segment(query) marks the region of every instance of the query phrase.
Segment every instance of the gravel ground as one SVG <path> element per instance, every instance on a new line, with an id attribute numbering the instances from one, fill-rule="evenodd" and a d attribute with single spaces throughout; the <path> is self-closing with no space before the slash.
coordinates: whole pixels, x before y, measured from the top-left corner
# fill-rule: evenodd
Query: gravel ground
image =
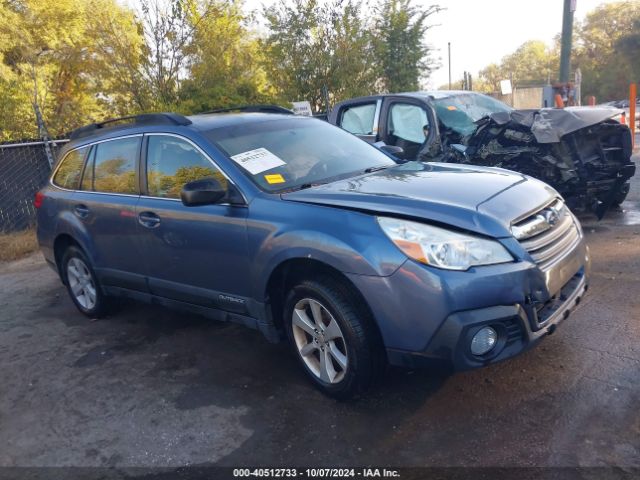
<path id="1" fill-rule="evenodd" d="M 188 465 L 264 466 L 307 465 L 464 466 L 594 466 L 640 467 L 640 196 L 640 178 L 636 177 L 631 194 L 622 211 L 610 213 L 605 220 L 582 219 L 594 259 L 591 289 L 580 309 L 536 348 L 509 362 L 448 377 L 436 377 L 426 371 L 391 370 L 382 386 L 365 399 L 343 404 L 326 398 L 310 386 L 286 346 L 269 344 L 253 330 L 131 302 L 120 313 L 102 321 L 88 321 L 75 310 L 62 285 L 38 254 L 0 267 L 0 466 L 173 467 Z"/>

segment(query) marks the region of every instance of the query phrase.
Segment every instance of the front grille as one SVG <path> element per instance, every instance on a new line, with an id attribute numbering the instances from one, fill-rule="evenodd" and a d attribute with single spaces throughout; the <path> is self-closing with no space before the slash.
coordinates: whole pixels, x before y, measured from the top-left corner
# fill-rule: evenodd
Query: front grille
<path id="1" fill-rule="evenodd" d="M 581 234 L 573 215 L 562 201 L 558 199 L 534 214 L 519 222 L 512 227 L 515 236 L 531 256 L 534 261 L 543 271 L 547 270 L 572 251 L 580 240 Z"/>

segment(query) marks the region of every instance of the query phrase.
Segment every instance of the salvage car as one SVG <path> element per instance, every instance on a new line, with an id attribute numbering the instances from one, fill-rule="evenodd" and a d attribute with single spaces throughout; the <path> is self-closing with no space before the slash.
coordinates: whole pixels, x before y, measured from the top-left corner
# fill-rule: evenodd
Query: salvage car
<path id="1" fill-rule="evenodd" d="M 573 107 L 562 109 L 545 108 L 532 110 L 516 110 L 488 96 L 468 91 L 434 91 L 370 96 L 352 99 L 337 104 L 330 113 L 329 121 L 371 143 L 377 143 L 397 148 L 396 155 L 401 159 L 450 162 L 500 167 L 524 173 L 544 181 L 559 191 L 573 209 L 594 211 L 600 218 L 612 206 L 621 204 L 627 196 L 630 186 L 629 179 L 635 174 L 635 165 L 631 160 L 632 148 L 630 129 L 611 118 L 619 114 L 616 108 L 588 107 Z"/>
<path id="2" fill-rule="evenodd" d="M 408 367 L 437 366 L 450 370 L 477 368 L 510 358 L 537 344 L 576 308 L 588 288 L 590 258 L 580 224 L 555 190 L 536 179 L 502 169 L 419 162 L 396 163 L 388 155 L 343 130 L 317 119 L 270 113 L 222 113 L 186 117 L 175 114 L 150 114 L 87 126 L 75 131 L 61 153 L 48 184 L 36 196 L 38 241 L 47 262 L 55 269 L 78 310 L 90 318 L 105 315 L 119 296 L 182 309 L 256 328 L 272 341 L 287 339 L 295 356 L 312 382 L 328 395 L 345 398 L 365 391 L 389 364 Z"/>

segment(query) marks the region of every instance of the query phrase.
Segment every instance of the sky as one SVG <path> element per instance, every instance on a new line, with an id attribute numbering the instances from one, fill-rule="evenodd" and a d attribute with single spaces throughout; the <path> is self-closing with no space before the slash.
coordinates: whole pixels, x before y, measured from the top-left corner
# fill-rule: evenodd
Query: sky
<path id="1" fill-rule="evenodd" d="M 427 87 L 435 88 L 448 82 L 447 51 L 448 41 L 452 46 L 452 80 L 461 79 L 465 70 L 470 72 L 476 77 L 479 70 L 491 63 L 499 62 L 502 57 L 510 53 L 527 40 L 541 40 L 551 44 L 555 35 L 561 31 L 562 23 L 563 0 L 413 0 L 418 5 L 438 4 L 447 9 L 431 17 L 434 28 L 427 32 L 426 42 L 436 49 L 435 55 L 441 58 L 441 68 L 434 72 Z M 577 8 L 574 19 L 581 20 L 591 10 L 603 3 L 611 3 L 618 0 L 577 0 Z M 275 0 L 245 0 L 245 9 L 259 9 L 262 4 L 271 4 Z"/>

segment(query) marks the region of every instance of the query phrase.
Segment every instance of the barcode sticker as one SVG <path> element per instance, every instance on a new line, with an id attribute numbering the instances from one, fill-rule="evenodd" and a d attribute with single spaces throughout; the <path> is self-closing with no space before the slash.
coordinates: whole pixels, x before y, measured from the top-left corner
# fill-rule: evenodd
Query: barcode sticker
<path id="1" fill-rule="evenodd" d="M 275 155 L 265 148 L 259 148 L 231 156 L 231 159 L 252 174 L 255 175 L 286 164 L 282 159 Z"/>

